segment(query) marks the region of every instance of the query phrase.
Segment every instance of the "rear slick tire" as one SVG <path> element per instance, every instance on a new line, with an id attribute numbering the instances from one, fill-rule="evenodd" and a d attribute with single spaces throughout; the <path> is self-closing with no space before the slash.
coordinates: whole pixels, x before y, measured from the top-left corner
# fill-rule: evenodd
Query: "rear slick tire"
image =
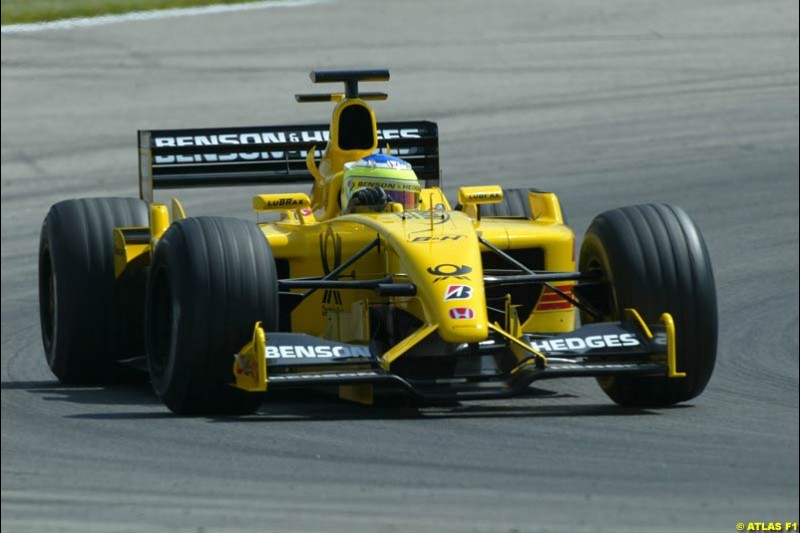
<path id="1" fill-rule="evenodd" d="M 503 188 L 504 199 L 501 202 L 493 204 L 481 204 L 477 206 L 481 217 L 502 217 L 534 219 L 529 200 L 528 192 L 544 192 L 539 189 L 531 188 Z M 562 220 L 564 225 L 568 225 L 567 217 L 562 205 L 561 207 Z"/>
<path id="2" fill-rule="evenodd" d="M 705 389 L 715 366 L 717 343 L 717 305 L 715 285 L 710 259 L 701 233 L 686 213 L 679 208 L 666 205 L 640 205 L 611 210 L 598 215 L 587 230 L 580 253 L 579 268 L 581 272 L 600 271 L 611 288 L 606 308 L 612 310 L 607 320 L 621 320 L 625 308 L 635 308 L 647 323 L 657 323 L 661 314 L 668 311 L 675 321 L 676 338 L 677 370 L 688 375 L 684 378 L 650 377 L 617 377 L 599 378 L 598 382 L 607 395 L 619 405 L 642 407 L 671 405 L 695 398 Z M 582 315 L 583 322 L 590 322 L 590 317 Z"/>
<path id="3" fill-rule="evenodd" d="M 238 415 L 253 413 L 262 402 L 262 394 L 247 392 L 232 387 L 234 354 L 251 340 L 255 323 L 261 321 L 265 331 L 276 331 L 278 321 L 278 294 L 275 262 L 268 241 L 255 223 L 238 219 L 217 217 L 196 217 L 174 222 L 157 244 L 148 282 L 145 325 L 148 366 L 154 389 L 165 405 L 176 414 L 189 415 L 227 414 Z"/>
<path id="4" fill-rule="evenodd" d="M 115 279 L 113 229 L 119 227 L 148 227 L 147 205 L 141 200 L 133 198 L 87 198 L 62 201 L 52 206 L 42 225 L 39 249 L 39 305 L 42 340 L 48 366 L 60 382 L 68 384 L 105 384 L 145 380 L 147 374 L 117 362 L 144 355 L 144 295 L 148 268 L 130 269 Z"/>

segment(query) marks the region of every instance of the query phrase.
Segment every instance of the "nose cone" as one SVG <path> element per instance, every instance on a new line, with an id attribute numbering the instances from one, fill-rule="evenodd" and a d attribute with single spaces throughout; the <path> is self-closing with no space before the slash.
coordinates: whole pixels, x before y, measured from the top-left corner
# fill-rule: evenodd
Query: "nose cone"
<path id="1" fill-rule="evenodd" d="M 483 273 L 479 245 L 472 220 L 459 212 L 449 212 L 443 223 L 431 224 L 430 219 L 418 220 L 410 218 L 405 221 L 404 262 L 408 263 L 405 268 L 416 285 L 418 294 L 423 301 L 430 321 L 439 325 L 439 333 L 443 340 L 454 343 L 470 343 L 484 341 L 488 336 L 486 302 L 483 284 Z"/>
<path id="2" fill-rule="evenodd" d="M 476 253 L 472 254 L 465 243 L 456 247 L 443 247 L 437 250 L 436 256 L 455 262 L 443 262 L 428 266 L 425 270 L 428 283 L 421 292 L 429 292 L 430 304 L 429 308 L 440 326 L 439 333 L 444 341 L 456 343 L 470 343 L 485 340 L 487 336 L 487 320 L 485 294 L 483 289 L 481 264 L 477 246 L 473 246 Z"/>

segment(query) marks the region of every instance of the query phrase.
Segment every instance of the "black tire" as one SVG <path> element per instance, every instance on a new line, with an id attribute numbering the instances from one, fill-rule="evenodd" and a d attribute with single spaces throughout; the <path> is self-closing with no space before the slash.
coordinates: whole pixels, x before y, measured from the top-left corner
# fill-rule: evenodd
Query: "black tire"
<path id="1" fill-rule="evenodd" d="M 501 202 L 493 204 L 482 204 L 478 205 L 479 212 L 481 217 L 517 217 L 533 219 L 533 216 L 528 199 L 528 194 L 530 191 L 537 192 L 542 192 L 541 190 L 533 188 L 503 188 L 504 197 Z M 562 217 L 565 225 L 567 225 L 567 219 L 562 206 Z"/>
<path id="2" fill-rule="evenodd" d="M 518 188 L 507 189 L 503 188 L 504 199 L 501 202 L 493 204 L 482 204 L 478 206 L 482 217 L 523 217 L 531 219 L 532 215 L 528 198 L 528 192 L 531 190 L 537 191 L 536 189 Z"/>
<path id="3" fill-rule="evenodd" d="M 623 406 L 667 406 L 692 399 L 703 391 L 711 376 L 715 365 L 717 341 L 717 305 L 715 285 L 710 259 L 701 233 L 686 213 L 679 208 L 666 205 L 641 205 L 610 210 L 596 217 L 588 229 L 581 248 L 579 267 L 581 271 L 600 270 L 610 286 L 609 297 L 612 301 L 602 307 L 613 310 L 607 319 L 618 320 L 627 306 L 637 309 L 647 323 L 656 323 L 663 312 L 669 312 L 675 321 L 676 335 L 677 370 L 688 374 L 685 378 L 650 377 L 646 378 L 613 377 L 597 379 L 602 388 L 613 401 Z M 582 316 L 585 323 L 590 317 Z"/>
<path id="4" fill-rule="evenodd" d="M 145 202 L 132 198 L 93 198 L 62 201 L 52 206 L 44 221 L 40 235 L 39 256 L 39 304 L 41 329 L 45 355 L 51 371 L 62 383 L 100 384 L 143 379 L 146 375 L 116 361 L 144 355 L 144 293 L 148 269 L 127 270 L 118 280 L 114 276 L 113 228 L 148 225 L 148 211 Z"/>
<path id="5" fill-rule="evenodd" d="M 276 331 L 278 321 L 278 294 L 275 262 L 267 239 L 254 223 L 233 218 L 197 217 L 174 222 L 157 244 L 148 282 L 146 310 L 146 342 L 148 365 L 154 390 L 173 413 L 185 415 L 214 414 L 250 414 L 258 408 L 262 400 L 262 394 L 246 392 L 229 386 L 233 379 L 233 355 L 251 340 L 255 323 L 261 320 L 266 331 Z"/>

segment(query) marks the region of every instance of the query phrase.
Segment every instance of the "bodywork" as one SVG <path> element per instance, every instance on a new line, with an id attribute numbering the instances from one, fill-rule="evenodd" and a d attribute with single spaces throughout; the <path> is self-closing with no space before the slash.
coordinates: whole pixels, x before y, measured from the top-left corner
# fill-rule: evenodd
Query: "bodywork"
<path id="1" fill-rule="evenodd" d="M 253 197 L 253 209 L 259 213 L 277 213 L 278 219 L 258 224 L 272 248 L 279 275 L 280 331 L 264 331 L 260 323 L 253 324 L 253 339 L 232 356 L 231 386 L 254 392 L 278 388 L 336 385 L 344 398 L 371 402 L 374 385 L 400 386 L 424 398 L 484 398 L 509 396 L 520 392 L 536 379 L 579 376 L 662 375 L 682 377 L 675 365 L 675 333 L 671 317 L 664 313 L 659 324 L 645 324 L 633 308 L 626 311 L 625 321 L 603 321 L 604 310 L 593 308 L 591 294 L 597 288 L 592 273 L 575 272 L 575 235 L 565 222 L 555 193 L 529 191 L 530 217 L 481 217 L 480 205 L 503 201 L 503 189 L 496 185 L 459 188 L 457 210 L 450 204 L 440 188 L 437 124 L 426 121 L 378 123 L 368 101 L 385 99 L 384 93 L 359 93 L 358 82 L 388 80 L 388 71 L 329 71 L 311 73 L 314 82 L 345 82 L 345 93 L 298 95 L 299 102 L 336 102 L 330 125 L 139 131 L 140 195 L 150 206 L 150 227 L 115 229 L 116 274 L 146 265 L 169 222 L 187 217 L 179 201 L 173 198 L 171 208 L 154 200 L 156 189 L 284 183 L 309 183 L 312 191 L 263 194 Z M 406 212 L 398 205 L 383 213 L 342 214 L 339 199 L 343 166 L 378 150 L 407 159 L 424 182 L 419 209 Z M 578 309 L 597 318 L 592 323 L 576 329 Z"/>

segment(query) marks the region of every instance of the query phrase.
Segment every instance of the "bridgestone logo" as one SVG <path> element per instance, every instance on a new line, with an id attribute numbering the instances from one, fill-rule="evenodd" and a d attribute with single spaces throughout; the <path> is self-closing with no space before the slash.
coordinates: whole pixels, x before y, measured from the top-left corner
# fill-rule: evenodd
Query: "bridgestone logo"
<path id="1" fill-rule="evenodd" d="M 445 293 L 444 301 L 459 300 L 466 300 L 471 298 L 473 290 L 471 286 L 465 285 L 449 285 L 446 290 Z"/>
<path id="2" fill-rule="evenodd" d="M 531 346 L 535 349 L 543 352 L 566 351 L 573 351 L 600 348 L 627 347 L 640 345 L 639 341 L 634 334 L 628 333 L 621 334 L 612 334 L 592 336 L 583 338 L 579 337 L 563 338 L 535 341 L 531 341 Z"/>
<path id="3" fill-rule="evenodd" d="M 372 357 L 369 348 L 365 346 L 328 346 L 324 345 L 316 346 L 288 345 L 280 346 L 266 346 L 266 359 L 286 359 L 309 358 L 322 359 L 356 357 Z"/>

